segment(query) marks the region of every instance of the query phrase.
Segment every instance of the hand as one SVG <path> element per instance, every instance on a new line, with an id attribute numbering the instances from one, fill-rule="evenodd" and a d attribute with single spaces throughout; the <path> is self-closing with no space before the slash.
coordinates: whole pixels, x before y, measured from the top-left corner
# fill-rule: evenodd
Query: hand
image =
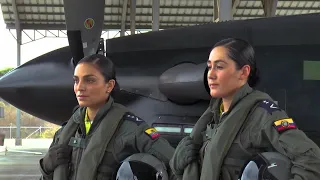
<path id="1" fill-rule="evenodd" d="M 175 152 L 172 158 L 169 163 L 172 170 L 174 174 L 178 175 L 182 175 L 185 168 L 185 167 L 193 161 L 197 159 L 198 157 L 201 146 L 200 144 L 195 144 L 190 136 L 186 136 L 186 137 L 182 139 L 176 148 Z"/>
<path id="2" fill-rule="evenodd" d="M 59 144 L 57 144 L 50 148 L 46 155 L 44 157 L 41 164 L 43 168 L 44 171 L 49 174 L 53 172 L 56 167 L 62 164 L 65 164 L 69 162 L 71 158 L 72 147 L 67 145 Z"/>

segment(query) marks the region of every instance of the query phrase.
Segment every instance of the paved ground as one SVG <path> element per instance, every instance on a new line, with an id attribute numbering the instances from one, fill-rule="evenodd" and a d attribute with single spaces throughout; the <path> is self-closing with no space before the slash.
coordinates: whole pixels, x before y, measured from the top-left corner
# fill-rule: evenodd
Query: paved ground
<path id="1" fill-rule="evenodd" d="M 3 180 L 39 180 L 40 177 L 40 173 L 38 163 L 39 159 L 43 157 L 47 150 L 48 149 L 37 149 L 23 148 L 19 147 L 21 148 L 9 148 L 7 153 L 5 156 L 4 152 L 0 152 L 0 179 Z"/>

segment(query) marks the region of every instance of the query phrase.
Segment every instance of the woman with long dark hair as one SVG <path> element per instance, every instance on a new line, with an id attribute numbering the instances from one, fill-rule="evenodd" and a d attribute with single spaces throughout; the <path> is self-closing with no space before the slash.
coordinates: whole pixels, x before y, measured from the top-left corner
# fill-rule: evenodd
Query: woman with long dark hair
<path id="1" fill-rule="evenodd" d="M 207 77 L 209 87 L 212 99 L 208 108 L 197 122 L 190 136 L 188 136 L 181 140 L 175 151 L 174 155 L 170 162 L 170 166 L 175 174 L 184 180 L 237 180 L 241 169 L 247 161 L 257 154 L 263 152 L 277 152 L 283 154 L 291 160 L 292 164 L 291 171 L 292 179 L 297 180 L 315 180 L 320 178 L 320 148 L 302 132 L 296 125 L 293 119 L 288 116 L 272 99 L 268 94 L 253 89 L 259 80 L 259 75 L 254 55 L 254 48 L 247 42 L 241 39 L 229 38 L 221 41 L 215 44 L 209 56 L 207 63 L 208 72 Z"/>
<path id="2" fill-rule="evenodd" d="M 64 180 L 91 180 L 95 179 L 100 180 L 108 180 L 115 176 L 117 169 L 121 162 L 129 156 L 136 153 L 147 153 L 153 155 L 163 162 L 169 167 L 168 163 L 173 154 L 174 150 L 166 140 L 160 137 L 158 132 L 144 121 L 129 111 L 126 107 L 114 102 L 113 97 L 113 93 L 119 88 L 117 83 L 114 65 L 110 59 L 102 55 L 95 54 L 83 58 L 76 66 L 74 72 L 74 92 L 79 104 L 78 108 L 74 110 L 72 117 L 56 132 L 52 143 L 46 155 L 40 161 L 40 165 L 43 179 Z"/>

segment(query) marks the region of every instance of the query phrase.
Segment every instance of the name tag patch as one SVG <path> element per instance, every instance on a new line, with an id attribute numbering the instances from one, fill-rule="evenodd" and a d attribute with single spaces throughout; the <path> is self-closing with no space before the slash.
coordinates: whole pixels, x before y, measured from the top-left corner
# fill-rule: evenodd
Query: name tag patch
<path id="1" fill-rule="evenodd" d="M 278 132 L 283 132 L 289 129 L 296 129 L 297 127 L 292 118 L 288 118 L 284 119 L 278 120 L 274 122 L 274 126 Z"/>
<path id="2" fill-rule="evenodd" d="M 149 128 L 145 130 L 145 132 L 149 137 L 150 135 L 151 139 L 155 139 L 159 137 L 160 135 L 155 128 Z"/>
<path id="3" fill-rule="evenodd" d="M 68 145 L 74 147 L 81 148 L 85 149 L 86 147 L 86 143 L 85 139 L 73 137 L 71 137 L 69 142 Z"/>

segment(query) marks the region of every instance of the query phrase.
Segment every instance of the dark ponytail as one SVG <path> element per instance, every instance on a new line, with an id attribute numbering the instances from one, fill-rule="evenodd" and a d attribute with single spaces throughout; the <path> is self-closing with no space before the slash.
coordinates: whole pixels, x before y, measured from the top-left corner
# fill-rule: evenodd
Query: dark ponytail
<path id="1" fill-rule="evenodd" d="M 248 78 L 248 83 L 250 87 L 254 87 L 260 82 L 260 78 L 259 69 L 255 68 L 255 70 L 252 70 L 252 68 L 250 74 Z"/>
<path id="2" fill-rule="evenodd" d="M 115 84 L 113 89 L 111 93 L 109 94 L 113 97 L 115 97 L 118 91 L 119 92 L 120 91 L 120 87 L 117 81 L 116 80 L 115 78 L 114 81 L 115 79 Z"/>

